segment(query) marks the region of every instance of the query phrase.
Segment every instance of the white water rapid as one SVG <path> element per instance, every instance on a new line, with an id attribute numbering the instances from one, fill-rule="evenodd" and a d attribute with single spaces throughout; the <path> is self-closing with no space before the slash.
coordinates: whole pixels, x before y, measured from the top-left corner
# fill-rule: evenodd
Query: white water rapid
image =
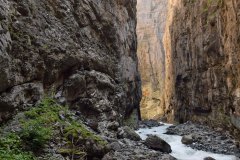
<path id="1" fill-rule="evenodd" d="M 179 160 L 202 160 L 207 157 L 211 157 L 216 159 L 217 160 L 239 160 L 239 158 L 234 157 L 236 156 L 228 155 L 216 154 L 208 152 L 197 150 L 191 148 L 181 143 L 181 138 L 183 137 L 176 135 L 167 135 L 163 133 L 165 133 L 167 128 L 171 125 L 168 124 L 165 124 L 165 125 L 157 127 L 154 127 L 150 129 L 148 128 L 142 128 L 136 131 L 140 136 L 143 140 L 145 140 L 149 134 L 156 135 L 163 139 L 164 140 L 171 145 L 172 152 L 171 155 Z"/>

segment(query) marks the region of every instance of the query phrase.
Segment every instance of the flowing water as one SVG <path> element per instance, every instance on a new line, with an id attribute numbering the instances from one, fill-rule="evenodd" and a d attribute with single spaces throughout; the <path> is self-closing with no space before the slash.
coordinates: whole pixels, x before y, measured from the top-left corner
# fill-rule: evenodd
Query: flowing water
<path id="1" fill-rule="evenodd" d="M 149 134 L 156 135 L 158 136 L 164 140 L 171 145 L 172 152 L 171 155 L 179 160 L 202 160 L 207 157 L 211 157 L 216 159 L 217 160 L 239 160 L 239 158 L 237 158 L 234 156 L 230 155 L 216 154 L 208 152 L 197 150 L 191 148 L 181 143 L 181 138 L 183 137 L 176 135 L 168 135 L 163 133 L 165 133 L 167 128 L 171 125 L 168 124 L 165 124 L 165 125 L 157 127 L 154 127 L 150 129 L 148 128 L 142 128 L 136 131 L 140 136 L 143 140 L 145 140 Z"/>

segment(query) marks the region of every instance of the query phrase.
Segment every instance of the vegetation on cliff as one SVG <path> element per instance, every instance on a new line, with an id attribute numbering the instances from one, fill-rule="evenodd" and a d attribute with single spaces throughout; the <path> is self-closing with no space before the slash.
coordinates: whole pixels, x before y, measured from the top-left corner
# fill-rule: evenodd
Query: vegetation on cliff
<path id="1" fill-rule="evenodd" d="M 104 154 L 106 150 L 106 142 L 101 138 L 90 131 L 81 123 L 67 107 L 57 104 L 54 100 L 49 98 L 45 98 L 39 105 L 23 113 L 17 115 L 13 122 L 7 125 L 11 127 L 2 127 L 2 133 L 0 141 L 0 159 L 13 160 L 28 160 L 39 159 L 39 156 L 44 157 L 43 155 L 47 154 L 46 151 L 50 144 L 58 154 L 71 157 L 73 159 L 82 159 L 90 153 L 94 155 L 98 154 L 99 157 Z M 84 146 L 87 142 L 98 146 L 99 152 L 95 154 L 94 151 L 90 150 Z M 49 158 L 49 155 L 45 156 Z"/>

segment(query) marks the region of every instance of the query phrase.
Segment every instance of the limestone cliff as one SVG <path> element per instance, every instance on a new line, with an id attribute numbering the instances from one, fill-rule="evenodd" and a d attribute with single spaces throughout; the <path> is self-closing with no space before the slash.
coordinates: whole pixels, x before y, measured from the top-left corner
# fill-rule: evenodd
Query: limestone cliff
<path id="1" fill-rule="evenodd" d="M 165 29 L 165 25 L 167 10 L 167 6 L 168 0 L 138 0 L 137 9 L 137 17 L 138 21 L 137 25 L 138 47 L 137 53 L 139 60 L 139 69 L 141 74 L 143 95 L 141 103 L 141 110 L 142 118 L 147 119 L 154 118 L 158 118 L 163 115 L 163 111 L 162 107 L 164 104 L 164 96 L 163 92 L 164 86 L 165 64 L 165 53 L 162 42 L 163 34 Z"/>
<path id="2" fill-rule="evenodd" d="M 196 0 L 169 0 L 169 8 L 166 32 L 164 37 L 166 52 L 166 91 L 166 114 L 172 115 L 173 119 L 182 122 L 189 120 L 194 120 L 204 122 L 216 126 L 231 126 L 230 121 L 237 127 L 240 127 L 239 123 L 240 119 L 240 76 L 240 32 L 239 28 L 240 24 L 240 1 L 236 0 L 204 0 L 200 1 Z"/>
<path id="3" fill-rule="evenodd" d="M 53 94 L 60 102 L 65 103 L 81 112 L 85 117 L 94 121 L 117 120 L 121 123 L 123 119 L 129 117 L 134 110 L 138 110 L 140 98 L 141 98 L 140 77 L 138 73 L 136 50 L 136 0 L 83 0 L 79 1 L 75 0 L 1 0 L 0 7 L 0 116 L 1 120 L 8 119 L 16 110 L 21 110 L 34 104 L 45 95 L 49 94 Z"/>

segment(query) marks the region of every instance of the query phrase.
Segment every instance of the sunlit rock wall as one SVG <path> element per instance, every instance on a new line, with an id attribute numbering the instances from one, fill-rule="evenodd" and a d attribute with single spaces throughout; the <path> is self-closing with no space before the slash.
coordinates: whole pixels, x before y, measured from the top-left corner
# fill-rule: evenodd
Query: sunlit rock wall
<path id="1" fill-rule="evenodd" d="M 163 34 L 165 29 L 165 25 L 167 10 L 167 4 L 168 0 L 138 0 L 137 7 L 137 28 L 138 44 L 138 48 L 137 52 L 139 61 L 139 69 L 141 74 L 142 84 L 142 89 L 143 95 L 141 103 L 141 113 L 143 119 L 158 118 L 163 114 L 163 110 L 164 102 L 163 95 L 165 68 L 165 53 L 162 42 Z"/>

